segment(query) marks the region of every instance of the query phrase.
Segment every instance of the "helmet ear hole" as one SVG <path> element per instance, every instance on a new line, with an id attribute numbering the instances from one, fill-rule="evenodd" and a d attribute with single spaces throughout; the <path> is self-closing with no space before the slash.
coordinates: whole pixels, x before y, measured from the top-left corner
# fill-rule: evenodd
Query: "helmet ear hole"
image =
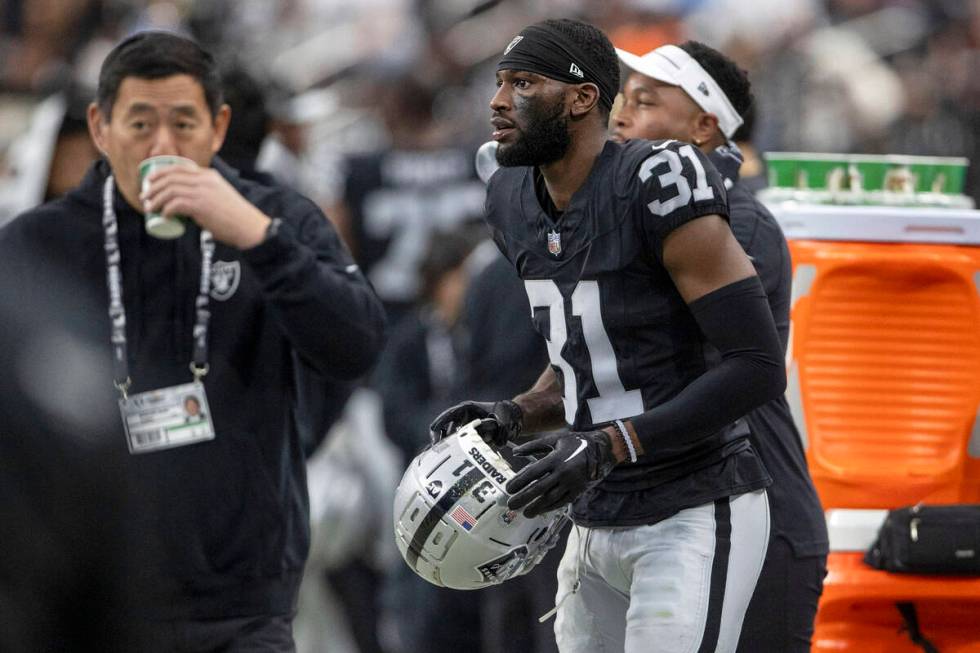
<path id="1" fill-rule="evenodd" d="M 531 570 L 556 543 L 567 520 L 565 509 L 530 518 L 507 508 L 506 483 L 515 473 L 507 456 L 485 444 L 477 429 L 481 421 L 476 420 L 419 454 L 408 467 L 397 490 L 394 505 L 394 526 L 396 543 L 407 564 L 418 574 L 433 584 L 458 589 L 476 589 L 496 584 Z"/>

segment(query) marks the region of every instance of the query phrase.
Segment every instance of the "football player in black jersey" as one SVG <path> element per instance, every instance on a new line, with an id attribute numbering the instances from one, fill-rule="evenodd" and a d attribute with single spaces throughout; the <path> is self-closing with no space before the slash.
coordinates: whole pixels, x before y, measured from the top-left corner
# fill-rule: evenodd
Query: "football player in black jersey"
<path id="1" fill-rule="evenodd" d="M 395 326 L 419 298 L 422 289 L 421 266 L 431 242 L 469 223 L 478 229 L 485 190 L 474 169 L 472 148 L 464 143 L 452 142 L 450 136 L 434 115 L 435 89 L 407 74 L 387 85 L 381 96 L 379 108 L 391 141 L 377 150 L 353 154 L 342 161 L 344 181 L 342 198 L 329 211 L 332 220 L 340 225 L 357 263 L 368 276 L 385 307 L 390 325 Z"/>
<path id="2" fill-rule="evenodd" d="M 788 247 L 779 225 L 768 211 L 739 180 L 740 152 L 728 139 L 736 137 L 736 121 L 723 122 L 725 111 L 715 108 L 720 96 L 702 94 L 698 87 L 705 78 L 713 80 L 739 116 L 745 116 L 753 101 L 747 74 L 723 54 L 701 43 L 688 42 L 678 46 L 664 46 L 639 57 L 626 52 L 619 53 L 627 74 L 623 87 L 623 102 L 612 120 L 613 140 L 676 138 L 697 144 L 720 172 L 728 189 L 729 218 L 734 234 L 751 259 L 766 292 L 784 353 L 788 344 L 792 272 Z M 808 653 L 826 565 L 828 539 L 822 508 L 808 472 L 803 446 L 784 395 L 751 411 L 746 417 L 751 432 L 750 439 L 775 480 L 768 490 L 772 522 L 766 561 L 745 618 L 738 650 L 745 653 Z"/>
<path id="3" fill-rule="evenodd" d="M 625 651 L 630 652 L 735 651 L 743 618 L 766 553 L 770 517 L 765 490 L 771 479 L 750 441 L 743 415 L 782 394 L 786 381 L 780 343 L 759 277 L 729 227 L 725 189 L 720 175 L 697 147 L 677 140 L 618 143 L 607 140 L 607 120 L 619 83 L 618 55 L 603 33 L 584 23 L 558 19 L 529 26 L 512 40 L 497 68 L 498 89 L 490 103 L 499 168 L 487 185 L 486 217 L 496 243 L 524 280 L 536 329 L 546 338 L 551 364 L 533 388 L 511 400 L 463 403 L 442 413 L 430 427 L 435 440 L 474 418 L 494 416 L 481 430 L 492 443 L 523 442 L 514 453 L 537 457 L 507 484 L 509 506 L 531 515 L 570 506 L 575 524 L 560 566 L 555 633 L 561 652 Z M 535 438 L 533 434 L 565 425 L 570 431 Z"/>

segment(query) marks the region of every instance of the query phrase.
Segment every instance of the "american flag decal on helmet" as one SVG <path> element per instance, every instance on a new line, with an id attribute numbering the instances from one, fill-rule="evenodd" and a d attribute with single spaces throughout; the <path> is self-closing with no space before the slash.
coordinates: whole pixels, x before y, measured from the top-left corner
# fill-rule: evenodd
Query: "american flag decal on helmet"
<path id="1" fill-rule="evenodd" d="M 461 506 L 457 506 L 451 513 L 451 518 L 462 526 L 467 531 L 471 530 L 475 525 L 475 520 L 471 514 L 466 509 Z"/>

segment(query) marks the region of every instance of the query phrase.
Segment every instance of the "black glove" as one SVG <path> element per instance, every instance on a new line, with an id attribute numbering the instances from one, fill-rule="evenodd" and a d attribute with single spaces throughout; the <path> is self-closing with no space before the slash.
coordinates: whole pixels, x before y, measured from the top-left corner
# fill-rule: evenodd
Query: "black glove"
<path id="1" fill-rule="evenodd" d="M 512 453 L 523 456 L 535 456 L 546 454 L 543 458 L 526 466 L 512 479 L 508 482 L 505 489 L 511 496 L 507 504 L 509 509 L 518 510 L 524 508 L 524 516 L 531 517 L 559 508 L 575 499 L 587 489 L 604 478 L 616 464 L 609 434 L 601 430 L 585 432 L 569 432 L 544 436 L 515 448 Z"/>
<path id="2" fill-rule="evenodd" d="M 485 421 L 477 429 L 482 438 L 489 444 L 500 447 L 510 440 L 516 439 L 521 432 L 523 413 L 520 407 L 510 399 L 496 402 L 487 402 L 465 401 L 442 412 L 430 425 L 430 438 L 433 444 L 448 436 L 461 427 L 477 419 L 485 419 L 489 418 L 494 421 Z"/>

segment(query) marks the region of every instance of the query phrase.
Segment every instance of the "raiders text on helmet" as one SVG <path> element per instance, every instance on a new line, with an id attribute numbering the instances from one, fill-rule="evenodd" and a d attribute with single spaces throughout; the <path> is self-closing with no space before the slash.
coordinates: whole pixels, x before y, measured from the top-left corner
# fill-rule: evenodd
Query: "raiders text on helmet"
<path id="1" fill-rule="evenodd" d="M 498 583 L 531 570 L 554 545 L 567 518 L 564 509 L 529 519 L 506 507 L 508 495 L 503 487 L 515 474 L 508 462 L 484 442 L 476 430 L 477 420 L 423 451 L 410 463 L 396 492 L 394 511 L 394 526 L 397 545 L 408 565 L 421 576 L 436 585 L 459 589 L 477 589 Z"/>

